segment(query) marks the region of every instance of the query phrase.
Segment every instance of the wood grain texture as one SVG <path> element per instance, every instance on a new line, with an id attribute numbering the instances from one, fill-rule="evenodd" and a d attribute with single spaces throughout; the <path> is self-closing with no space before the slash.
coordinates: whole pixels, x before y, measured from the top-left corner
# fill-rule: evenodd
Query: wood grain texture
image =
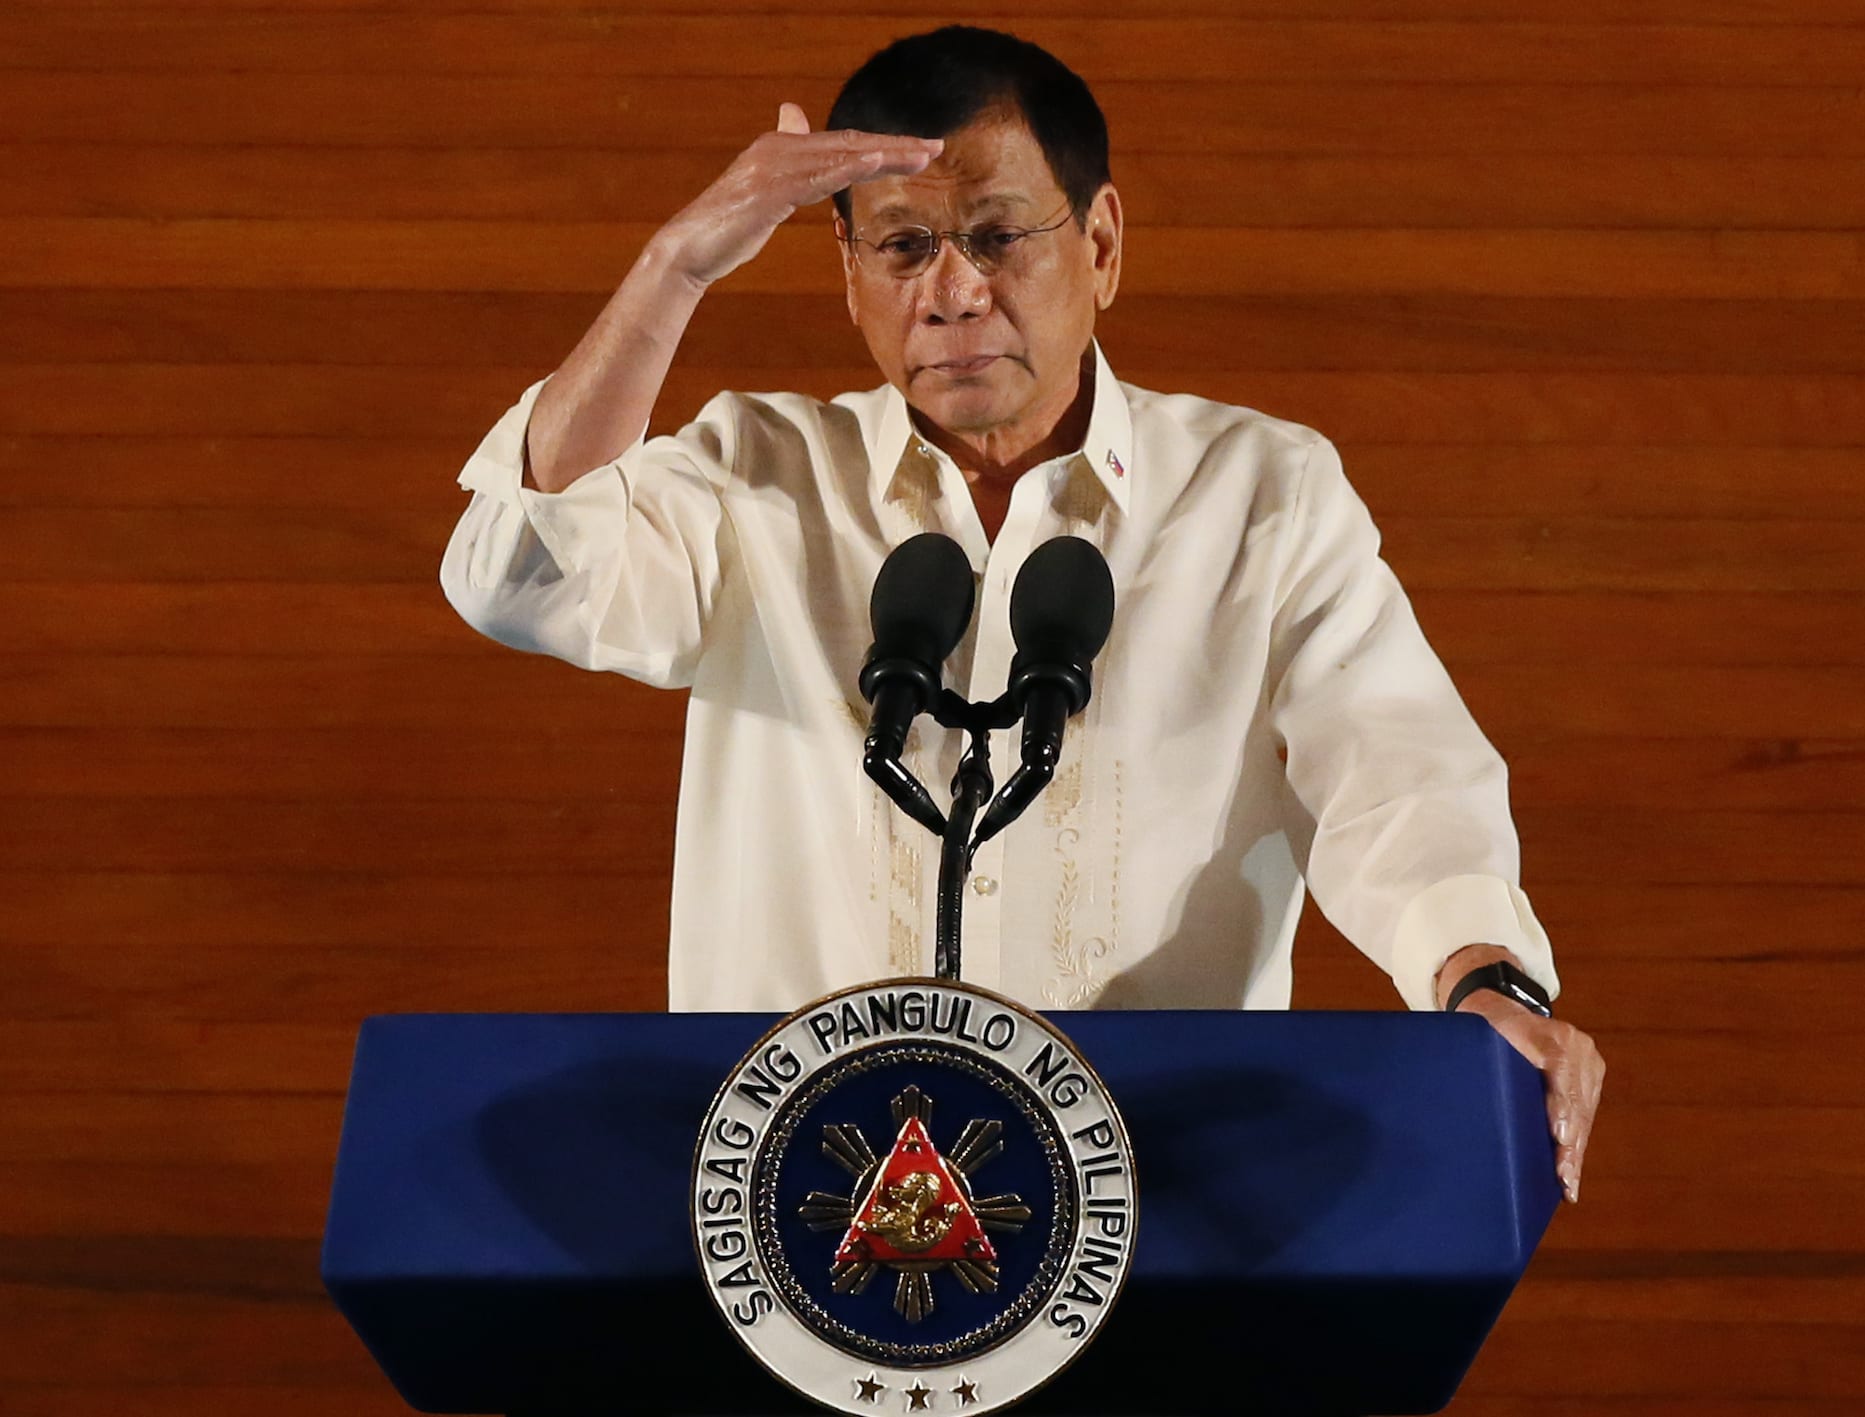
<path id="1" fill-rule="evenodd" d="M 1672 443 L 1385 442 L 1334 437 L 1351 480 L 1377 516 L 1526 516 L 1684 519 L 1805 520 L 1813 507 L 1838 521 L 1865 521 L 1865 480 L 1858 476 L 1861 455 L 1854 447 L 1719 445 L 1687 440 Z M 0 505 L 12 507 L 353 509 L 414 508 L 456 515 L 468 499 L 454 481 L 485 430 L 466 435 L 353 437 L 237 435 L 0 434 Z M 507 405 L 484 409 L 488 425 Z M 151 460 L 159 461 L 161 477 L 150 476 Z"/>
<path id="2" fill-rule="evenodd" d="M 1783 23 L 1819 27 L 1856 23 L 1865 17 L 1859 0 L 1614 0 L 1328 0 L 1310 8 L 1311 18 L 1335 20 L 1396 20 L 1581 21 L 1600 28 L 1603 40 L 1628 23 L 1744 25 Z M 1175 20 L 1288 19 L 1286 0 L 1159 0 L 1148 12 Z M 1098 20 L 1128 16 L 1132 7 L 1123 0 L 1025 0 L 1016 19 L 1025 24 L 1037 19 Z M 429 10 L 426 0 L 249 0 L 243 7 L 269 11 L 401 12 Z M 22 10 L 33 14 L 77 8 L 190 10 L 216 7 L 220 0 L 16 0 Z M 741 16 L 746 24 L 794 22 L 796 11 L 786 0 L 708 0 L 702 13 Z M 513 16 L 587 10 L 586 0 L 475 0 L 472 10 Z M 808 13 L 832 20 L 818 31 L 822 43 L 832 43 L 848 17 L 873 14 L 872 0 L 825 0 Z M 943 12 L 972 23 L 1008 22 L 1001 0 L 954 0 Z M 686 15 L 698 9 L 687 0 L 647 0 L 629 7 L 631 13 Z M 1197 36 L 1194 28 L 1182 36 L 1177 48 L 1188 53 Z"/>
<path id="3" fill-rule="evenodd" d="M 489 647 L 457 618 L 435 587 L 414 582 L 49 581 L 0 590 L 0 652 L 29 655 L 100 654 L 423 656 L 486 656 Z M 1535 591 L 1413 588 L 1409 599 L 1431 642 L 1447 664 L 1508 663 L 1845 666 L 1865 663 L 1865 597 L 1840 592 L 1829 595 L 1686 591 L 1633 594 L 1615 590 Z"/>
<path id="4" fill-rule="evenodd" d="M 1143 227 L 1396 228 L 1596 228 L 1840 230 L 1858 226 L 1865 211 L 1865 158 L 1824 155 L 1437 153 L 1135 152 L 1122 145 L 1114 155 L 1115 173 L 1130 223 Z M 637 222 L 702 191 L 734 153 L 731 145 L 677 149 L 344 146 L 296 141 L 240 145 L 57 141 L 0 143 L 0 163 L 15 179 L 0 189 L 0 215 L 38 217 L 526 220 L 534 223 Z"/>
<path id="5" fill-rule="evenodd" d="M 341 658 L 328 656 L 16 655 L 5 661 L 0 727 L 137 729 L 152 728 L 372 729 L 400 738 L 444 721 L 452 731 L 490 732 L 520 721 L 544 697 L 559 732 L 605 733 L 639 706 L 645 721 L 676 727 L 682 706 L 674 696 L 593 680 L 554 660 L 509 655 Z M 1865 667 L 1627 665 L 1603 674 L 1580 675 L 1562 665 L 1473 665 L 1459 673 L 1459 688 L 1480 722 L 1501 743 L 1549 733 L 1588 737 L 1720 736 L 1774 739 L 1854 739 L 1865 734 Z"/>
<path id="6" fill-rule="evenodd" d="M 143 143 L 155 131 L 171 142 L 552 148 L 583 146 L 642 150 L 693 147 L 736 150 L 773 124 L 779 102 L 796 101 L 821 120 L 840 85 L 826 78 L 754 79 L 623 75 L 570 85 L 540 74 L 217 72 L 16 71 L 0 93 L 0 128 L 19 142 Z M 1432 83 L 1305 81 L 1253 83 L 1113 80 L 1094 87 L 1125 151 L 1195 153 L 1213 146 L 1251 153 L 1486 153 L 1857 157 L 1865 154 L 1865 99 L 1851 83 L 1789 87 L 1750 83 L 1649 87 L 1636 84 Z"/>
<path id="7" fill-rule="evenodd" d="M 1859 374 L 1865 371 L 1865 340 L 1853 299 L 1700 299 L 1617 293 L 1559 299 L 1491 294 L 1362 292 L 1151 294 L 1124 284 L 1121 299 L 1099 327 L 1103 342 L 1139 366 L 1169 370 L 1191 364 L 1238 371 L 1622 372 Z M 422 367 L 553 362 L 580 333 L 598 302 L 585 294 L 382 290 L 83 290 L 57 287 L 0 289 L 0 317 L 13 334 L 0 363 L 205 364 L 272 363 Z M 681 361 L 701 368 L 760 360 L 767 371 L 850 368 L 863 354 L 840 293 L 800 296 L 719 290 L 703 303 L 681 343 Z M 770 331 L 749 349 L 741 333 L 748 326 Z M 1303 250 L 1298 259 L 1322 269 L 1325 251 Z M 1135 237 L 1169 244 L 1173 237 L 1158 231 Z"/>
<path id="8" fill-rule="evenodd" d="M 1853 233 L 1836 231 L 1588 230 L 1566 229 L 1261 229 L 1178 227 L 1157 230 L 1130 227 L 1121 289 L 1133 296 L 1321 296 L 1351 294 L 1529 298 L 1546 295 L 1593 299 L 1859 301 L 1865 294 Z M 58 218 L 12 217 L 0 221 L 0 235 L 12 252 L 3 281 L 11 289 L 62 288 L 82 279 L 106 288 L 496 291 L 607 291 L 624 274 L 656 227 L 653 223 L 377 220 Z M 780 227 L 756 262 L 724 278 L 720 292 L 837 297 L 841 273 L 825 213 Z M 540 269 L 532 252 L 548 246 L 552 264 Z"/>
<path id="9" fill-rule="evenodd" d="M 682 743 L 677 726 L 636 728 L 618 704 L 619 726 L 597 735 L 564 731 L 530 733 L 514 745 L 505 731 L 460 728 L 443 738 L 418 738 L 373 727 L 0 727 L 0 753 L 18 766 L 0 785 L 0 798 L 29 811 L 32 799 L 163 798 L 177 811 L 197 810 L 207 799 L 252 799 L 272 803 L 334 800 L 503 802 L 595 798 L 659 812 L 675 796 Z M 1655 806 L 1667 811 L 1734 810 L 1806 814 L 1845 810 L 1865 798 L 1865 740 L 1840 738 L 1590 737 L 1522 731 L 1496 737 L 1505 745 L 1516 800 L 1550 806 Z"/>
<path id="10" fill-rule="evenodd" d="M 1676 446 L 1849 450 L 1865 444 L 1865 376 L 1792 374 L 1536 373 L 1234 371 L 1208 367 L 1137 368 L 1122 377 L 1143 388 L 1176 390 L 1233 403 L 1320 429 L 1342 443 L 1584 445 L 1589 448 Z M 139 364 L 16 365 L 0 383 L 0 438 L 8 435 L 359 438 L 454 437 L 459 453 L 438 473 L 451 481 L 487 429 L 551 368 L 422 368 L 356 366 Z M 798 368 L 790 379 L 768 366 L 675 364 L 650 430 L 673 433 L 723 388 L 757 393 L 783 383 L 820 398 L 879 385 L 872 367 Z M 402 471 L 432 483 L 434 467 Z"/>
<path id="11" fill-rule="evenodd" d="M 1844 594 L 1865 594 L 1865 565 L 1858 523 L 1822 520 L 1675 519 L 1654 539 L 1650 518 L 1382 517 L 1383 553 L 1408 586 L 1420 591 L 1481 590 Z M 274 581 L 342 584 L 435 581 L 436 547 L 444 547 L 463 502 L 425 512 L 399 508 L 312 510 L 297 508 L 14 508 L 8 518 L 13 535 L 0 549 L 0 584 L 216 582 L 224 599 L 237 600 L 245 583 Z"/>
<path id="12" fill-rule="evenodd" d="M 200 12 L 185 10 L 98 14 L 81 10 L 47 16 L 12 47 L 12 67 L 75 72 L 187 72 L 198 66 L 247 72 L 516 75 L 551 72 L 571 78 L 818 79 L 837 82 L 866 56 L 902 32 L 897 17 L 854 14 L 836 26 L 830 43 L 819 25 L 788 18 L 750 25 L 741 16 L 548 12 L 519 16 L 378 11 L 359 15 L 255 10 Z M 1480 20 L 1212 19 L 1198 25 L 1196 44 L 1188 44 L 1182 19 L 1106 18 L 1025 21 L 1018 33 L 1063 52 L 1099 85 L 1134 80 L 1177 83 L 1399 82 L 1846 85 L 1865 67 L 1865 34 L 1797 25 L 1622 24 L 1603 45 L 1596 26 Z"/>
<path id="13" fill-rule="evenodd" d="M 0 1023 L 0 1411 L 25 1417 L 404 1412 L 317 1283 L 317 1247 L 358 1020 L 382 1010 L 660 1008 L 684 698 L 497 648 L 456 619 L 436 585 L 438 554 L 465 499 L 454 479 L 491 424 L 571 349 L 649 235 L 793 99 L 820 122 L 842 73 L 907 23 L 861 0 L 656 0 L 608 8 L 567 0 L 15 0 L 0 73 Z M 1078 66 L 1107 107 L 1130 238 L 1120 298 L 1097 331 L 1123 379 L 1247 405 L 1332 438 L 1433 643 L 1509 767 L 1528 890 L 1557 947 L 1562 1012 L 1596 1033 L 1611 1068 L 1581 1205 L 1563 1209 L 1450 1411 L 1480 1417 L 1839 1417 L 1865 1404 L 1865 1073 L 1855 1001 L 1865 988 L 1865 94 L 1865 0 L 1330 0 L 1295 11 L 1283 0 L 959 1 L 941 15 L 1016 26 Z M 824 209 L 813 209 L 708 298 L 683 345 L 653 427 L 672 432 L 720 388 L 830 394 L 879 382 L 845 311 Z M 1308 904 L 1295 970 L 1297 1007 L 1396 1008 L 1392 983 Z"/>

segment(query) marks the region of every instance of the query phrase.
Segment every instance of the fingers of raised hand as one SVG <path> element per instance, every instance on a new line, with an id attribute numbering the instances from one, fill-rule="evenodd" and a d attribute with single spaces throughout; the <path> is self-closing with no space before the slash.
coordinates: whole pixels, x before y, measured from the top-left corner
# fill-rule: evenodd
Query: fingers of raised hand
<path id="1" fill-rule="evenodd" d="M 881 151 L 885 153 L 902 155 L 927 154 L 929 158 L 937 156 L 944 146 L 944 138 L 922 138 L 905 135 L 874 133 L 852 128 L 826 131 L 820 136 L 837 140 L 842 147 L 852 152 Z"/>
<path id="2" fill-rule="evenodd" d="M 865 133 L 852 130 L 843 130 L 833 136 L 840 139 L 836 149 L 822 156 L 820 171 L 824 180 L 837 182 L 827 191 L 834 191 L 851 181 L 874 176 L 894 174 L 907 175 L 921 171 L 938 157 L 944 141 Z"/>
<path id="3" fill-rule="evenodd" d="M 800 207 L 816 203 L 853 184 L 886 173 L 910 173 L 923 169 L 943 147 L 941 141 L 843 131 L 812 133 L 800 107 L 786 103 L 780 108 L 777 129 L 760 134 L 708 189 L 674 216 L 665 228 L 680 269 L 702 285 L 709 284 L 757 255 L 776 227 Z"/>
<path id="4" fill-rule="evenodd" d="M 937 158 L 942 150 L 943 140 L 904 139 L 899 142 L 870 148 L 866 151 L 873 161 L 876 175 L 909 175 L 923 170 Z"/>
<path id="5" fill-rule="evenodd" d="M 797 205 L 820 199 L 859 181 L 890 174 L 908 175 L 922 170 L 938 156 L 943 141 L 844 130 L 816 133 L 780 126 L 779 130 L 763 135 L 752 148 L 764 180 L 784 189 Z"/>

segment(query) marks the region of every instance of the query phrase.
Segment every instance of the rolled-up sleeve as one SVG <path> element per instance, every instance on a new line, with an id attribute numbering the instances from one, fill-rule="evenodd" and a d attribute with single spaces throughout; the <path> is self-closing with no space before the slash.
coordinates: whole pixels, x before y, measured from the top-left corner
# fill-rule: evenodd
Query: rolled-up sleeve
<path id="1" fill-rule="evenodd" d="M 440 581 L 448 601 L 474 629 L 510 647 L 560 658 L 584 668 L 614 671 L 662 688 L 690 684 L 730 558 L 730 530 L 720 496 L 734 457 L 735 418 L 730 396 L 721 394 L 677 435 L 638 440 L 617 459 L 585 474 L 558 493 L 523 487 L 525 434 L 535 401 L 549 378 L 531 385 L 490 431 L 459 474 L 458 484 L 472 495 L 442 558 Z"/>
<path id="2" fill-rule="evenodd" d="M 1311 447 L 1284 529 L 1271 667 L 1271 718 L 1286 753 L 1291 843 L 1306 848 L 1305 875 L 1319 907 L 1354 944 L 1388 972 L 1409 1008 L 1435 1009 L 1434 980 L 1445 959 L 1467 945 L 1488 942 L 1511 950 L 1551 996 L 1559 993 L 1550 944 L 1519 886 L 1519 846 L 1508 803 L 1506 766 L 1474 721 L 1415 620 L 1409 601 L 1379 551 L 1379 534 L 1328 439 L 1318 438 Z"/>

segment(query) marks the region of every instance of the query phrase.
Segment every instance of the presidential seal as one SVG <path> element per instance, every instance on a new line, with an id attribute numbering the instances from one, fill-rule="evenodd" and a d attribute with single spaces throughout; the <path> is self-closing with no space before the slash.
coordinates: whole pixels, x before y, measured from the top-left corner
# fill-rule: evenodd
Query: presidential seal
<path id="1" fill-rule="evenodd" d="M 693 1167 L 693 1233 L 705 1283 L 728 1326 L 767 1369 L 806 1397 L 842 1412 L 990 1412 L 1023 1398 L 1071 1362 L 1103 1326 L 1130 1268 L 1137 1216 L 1132 1151 L 1118 1112 L 1096 1074 L 1065 1036 L 1031 1011 L 975 986 L 917 978 L 867 985 L 832 995 L 790 1016 L 759 1041 L 728 1077 L 703 1122 Z"/>

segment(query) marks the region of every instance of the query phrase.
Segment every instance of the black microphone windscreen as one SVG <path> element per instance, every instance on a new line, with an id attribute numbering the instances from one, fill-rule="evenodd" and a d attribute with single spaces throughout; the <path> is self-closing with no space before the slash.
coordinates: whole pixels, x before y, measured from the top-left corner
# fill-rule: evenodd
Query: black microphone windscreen
<path id="1" fill-rule="evenodd" d="M 1026 662 L 1060 662 L 1086 664 L 1100 651 L 1110 631 L 1114 610 L 1114 583 L 1104 558 L 1092 544 L 1078 537 L 1062 536 L 1047 541 L 1033 551 L 1020 569 L 1011 595 L 1009 617 L 1019 660 Z"/>
<path id="2" fill-rule="evenodd" d="M 973 611 L 974 579 L 970 562 L 957 542 L 941 533 L 919 533 L 900 545 L 886 558 L 873 585 L 870 606 L 874 658 L 904 657 L 936 668 L 951 654 L 965 633 Z"/>

